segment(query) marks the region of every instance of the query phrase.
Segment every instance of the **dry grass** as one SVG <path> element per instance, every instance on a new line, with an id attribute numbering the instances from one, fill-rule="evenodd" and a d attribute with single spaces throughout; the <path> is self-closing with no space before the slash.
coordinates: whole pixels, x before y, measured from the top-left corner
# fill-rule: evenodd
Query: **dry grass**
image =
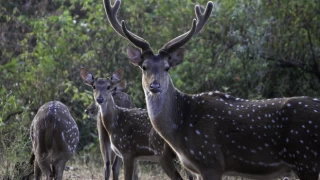
<path id="1" fill-rule="evenodd" d="M 66 170 L 64 172 L 63 180 L 100 180 L 104 179 L 104 172 L 101 157 L 100 159 L 100 154 L 82 156 L 78 154 L 68 161 Z M 138 173 L 139 180 L 170 180 L 165 173 L 164 173 L 159 164 L 155 163 L 145 162 L 140 162 L 139 165 L 139 175 Z M 14 167 L 14 163 L 10 163 L 7 161 L 2 161 L 0 171 L 0 180 L 4 179 L 9 180 L 16 179 L 20 179 L 22 174 L 18 174 Z M 224 177 L 223 180 L 250 180 L 244 178 L 238 177 Z M 178 166 L 177 167 L 185 180 L 187 177 L 183 170 Z M 119 180 L 123 180 L 124 178 L 123 168 L 121 169 Z M 290 175 L 290 180 L 295 180 L 294 176 Z M 282 178 L 279 178 L 275 180 L 282 180 Z M 42 178 L 45 179 L 45 177 Z"/>
<path id="2" fill-rule="evenodd" d="M 76 161 L 72 161 L 67 164 L 69 165 L 70 169 L 64 172 L 64 179 L 67 180 L 100 180 L 104 178 L 103 173 L 103 167 L 102 163 L 97 163 L 93 162 L 89 163 L 80 163 L 77 159 Z M 139 175 L 138 173 L 139 180 L 169 180 L 168 176 L 164 173 L 159 164 L 155 163 L 145 162 L 140 162 L 139 165 Z M 238 177 L 227 177 L 227 176 L 222 179 L 225 180 L 249 180 L 249 179 Z M 119 179 L 122 180 L 124 179 L 123 169 L 122 168 Z M 187 177 L 183 170 L 180 170 L 180 172 L 183 176 L 184 179 L 187 179 Z M 292 180 L 296 180 L 292 174 L 289 179 Z M 282 180 L 282 178 L 278 178 L 275 180 Z M 178 169 L 180 169 L 179 166 Z"/>
<path id="3" fill-rule="evenodd" d="M 76 163 L 76 164 L 70 163 L 72 164 L 69 164 L 70 169 L 64 172 L 64 179 L 67 180 L 92 180 L 103 179 L 103 167 L 102 165 L 90 164 L 88 165 Z M 169 180 L 169 179 L 158 164 L 152 163 L 150 163 L 140 162 L 139 169 L 139 175 L 138 173 L 139 180 L 151 180 L 149 179 L 156 180 Z M 123 168 L 121 170 L 119 179 L 121 180 L 125 178 L 124 177 Z"/>

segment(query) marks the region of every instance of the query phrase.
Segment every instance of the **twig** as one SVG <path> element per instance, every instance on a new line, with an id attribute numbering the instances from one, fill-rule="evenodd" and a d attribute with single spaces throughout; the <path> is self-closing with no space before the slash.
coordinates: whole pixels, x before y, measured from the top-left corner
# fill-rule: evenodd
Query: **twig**
<path id="1" fill-rule="evenodd" d="M 37 112 L 39 108 L 35 108 L 33 109 L 29 109 L 15 112 L 11 113 L 5 118 L 3 122 L 6 123 L 8 121 L 10 121 L 8 120 L 12 117 L 10 116 L 14 116 L 20 114 L 21 114 L 27 111 L 34 112 L 36 113 Z"/>

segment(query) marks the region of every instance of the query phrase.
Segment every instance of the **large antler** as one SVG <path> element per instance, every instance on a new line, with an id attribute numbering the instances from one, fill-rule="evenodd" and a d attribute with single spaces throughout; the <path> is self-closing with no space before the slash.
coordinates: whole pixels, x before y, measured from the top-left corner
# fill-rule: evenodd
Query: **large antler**
<path id="1" fill-rule="evenodd" d="M 151 50 L 150 47 L 149 43 L 147 41 L 133 33 L 127 30 L 127 32 L 128 36 L 126 36 L 122 30 L 123 27 L 121 25 L 117 19 L 117 15 L 121 2 L 120 0 L 116 0 L 114 6 L 111 6 L 110 0 L 104 0 L 104 5 L 108 20 L 115 31 L 123 37 L 127 39 L 136 46 L 140 48 L 141 48 L 142 51 L 146 51 Z"/>
<path id="2" fill-rule="evenodd" d="M 192 29 L 194 29 L 193 25 L 192 27 L 189 31 L 171 40 L 162 47 L 159 51 L 159 52 L 163 51 L 162 52 L 170 53 L 182 46 L 186 43 L 203 28 L 207 21 L 210 16 L 213 9 L 213 3 L 210 1 L 209 1 L 204 12 L 205 13 L 201 13 L 200 7 L 197 4 L 195 7 L 195 11 L 196 17 L 197 17 L 195 30 Z"/>

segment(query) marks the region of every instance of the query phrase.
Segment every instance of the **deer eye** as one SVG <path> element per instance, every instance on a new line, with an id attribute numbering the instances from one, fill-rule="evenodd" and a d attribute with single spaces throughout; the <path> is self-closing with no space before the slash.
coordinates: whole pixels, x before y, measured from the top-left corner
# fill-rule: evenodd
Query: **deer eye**
<path id="1" fill-rule="evenodd" d="M 165 70 L 166 71 L 168 72 L 170 69 L 170 67 L 166 67 Z"/>
<path id="2" fill-rule="evenodd" d="M 111 86 L 107 86 L 107 90 L 110 90 L 111 88 Z"/>
<path id="3" fill-rule="evenodd" d="M 147 70 L 146 66 L 143 65 L 142 68 L 144 71 Z"/>

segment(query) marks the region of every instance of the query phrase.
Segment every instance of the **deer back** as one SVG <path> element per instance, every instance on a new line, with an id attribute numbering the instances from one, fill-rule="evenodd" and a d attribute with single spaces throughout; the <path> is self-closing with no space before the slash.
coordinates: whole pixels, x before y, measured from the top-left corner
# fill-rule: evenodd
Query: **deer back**
<path id="1" fill-rule="evenodd" d="M 114 91 L 112 94 L 114 101 L 115 102 L 117 106 L 127 108 L 135 108 L 135 106 L 132 99 L 131 98 L 127 93 L 120 91 Z"/>
<path id="2" fill-rule="evenodd" d="M 167 141 L 180 153 L 195 164 L 203 163 L 210 167 L 217 163 L 221 165 L 226 171 L 244 172 L 246 174 L 256 174 L 259 172 L 270 173 L 276 171 L 279 167 L 289 164 L 294 168 L 296 172 L 319 172 L 319 167 L 318 162 L 320 159 L 318 153 L 320 149 L 319 143 L 320 139 L 318 131 L 320 124 L 319 114 L 320 110 L 320 104 L 319 100 L 315 98 L 303 97 L 281 98 L 258 100 L 248 100 L 233 97 L 229 95 L 217 92 L 211 92 L 194 95 L 187 95 L 181 94 L 175 99 L 177 107 L 172 110 L 177 116 L 171 116 L 173 122 L 178 125 L 175 132 L 184 132 L 182 133 L 162 134 Z M 154 118 L 155 126 L 163 126 L 160 121 Z M 175 129 L 172 125 L 171 129 Z"/>
<path id="3" fill-rule="evenodd" d="M 79 141 L 79 131 L 76 123 L 72 117 L 67 107 L 62 103 L 58 101 L 51 101 L 41 106 L 33 120 L 31 126 L 31 135 L 33 146 L 33 150 L 36 156 L 40 156 L 41 155 L 36 153 L 41 149 L 51 153 L 52 156 L 49 158 L 55 158 L 59 157 L 61 152 L 71 154 L 71 155 L 75 152 L 77 145 Z"/>

